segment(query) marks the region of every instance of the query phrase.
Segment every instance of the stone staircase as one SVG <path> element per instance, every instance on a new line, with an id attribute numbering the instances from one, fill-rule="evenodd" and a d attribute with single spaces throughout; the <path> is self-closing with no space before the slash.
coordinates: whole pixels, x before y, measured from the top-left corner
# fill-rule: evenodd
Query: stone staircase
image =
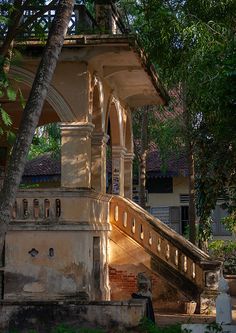
<path id="1" fill-rule="evenodd" d="M 166 280 L 171 285 L 185 295 L 187 299 L 196 300 L 199 305 L 198 311 L 204 312 L 217 294 L 218 282 L 220 272 L 221 262 L 211 260 L 209 256 L 159 220 L 154 217 L 132 201 L 118 196 L 112 196 L 110 203 L 110 221 L 113 226 L 113 230 L 117 230 L 140 246 L 151 256 L 151 270 Z"/>

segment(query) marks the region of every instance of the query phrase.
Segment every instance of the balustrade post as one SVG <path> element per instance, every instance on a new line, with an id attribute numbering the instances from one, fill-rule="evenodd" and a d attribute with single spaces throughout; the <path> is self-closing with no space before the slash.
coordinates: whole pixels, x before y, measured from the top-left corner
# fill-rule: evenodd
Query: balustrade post
<path id="1" fill-rule="evenodd" d="M 83 123 L 70 123 L 61 125 L 61 138 L 62 142 L 61 155 L 61 187 L 78 188 L 91 188 L 91 134 L 93 130 L 94 126 L 92 123 L 85 122 Z"/>
<path id="2" fill-rule="evenodd" d="M 91 185 L 96 191 L 104 193 L 106 192 L 106 151 L 107 143 L 109 136 L 103 133 L 93 133 L 92 138 L 92 164 L 91 181 Z"/>

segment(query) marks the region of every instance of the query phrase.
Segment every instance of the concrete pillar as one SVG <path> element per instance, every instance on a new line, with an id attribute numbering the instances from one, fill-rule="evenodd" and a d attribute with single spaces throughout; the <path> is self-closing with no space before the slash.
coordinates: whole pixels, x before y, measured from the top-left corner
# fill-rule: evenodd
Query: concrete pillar
<path id="1" fill-rule="evenodd" d="M 61 125 L 61 139 L 62 143 L 61 154 L 61 187 L 78 188 L 91 188 L 91 134 L 93 130 L 94 126 L 92 123 L 84 122 L 85 123 L 79 122 L 81 123 L 69 123 Z"/>
<path id="2" fill-rule="evenodd" d="M 112 193 L 124 196 L 124 157 L 126 152 L 126 148 L 119 146 L 112 146 Z"/>
<path id="3" fill-rule="evenodd" d="M 109 136 L 103 133 L 93 133 L 92 138 L 92 163 L 91 184 L 92 188 L 99 192 L 106 193 L 106 151 L 107 143 Z"/>
<path id="4" fill-rule="evenodd" d="M 132 153 L 126 153 L 124 157 L 124 196 L 127 198 L 132 199 L 133 191 L 133 162 L 134 154 Z"/>
<path id="5" fill-rule="evenodd" d="M 103 33 L 111 33 L 113 28 L 112 15 L 111 1 L 107 0 L 106 1 L 102 0 L 96 0 L 95 3 L 96 20 L 101 30 L 102 28 Z"/>

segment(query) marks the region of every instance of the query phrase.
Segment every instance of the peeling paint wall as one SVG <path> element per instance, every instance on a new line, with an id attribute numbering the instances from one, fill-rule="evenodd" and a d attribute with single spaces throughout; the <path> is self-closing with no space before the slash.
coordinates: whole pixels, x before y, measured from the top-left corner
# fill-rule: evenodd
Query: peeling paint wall
<path id="1" fill-rule="evenodd" d="M 99 289 L 102 299 L 106 298 L 104 293 L 96 283 L 94 277 L 94 239 L 99 239 L 100 243 L 100 248 L 96 250 L 96 266 L 104 265 L 104 257 L 102 257 L 101 247 L 105 246 L 100 237 L 101 232 L 81 231 L 38 231 L 10 231 L 6 236 L 5 259 L 4 292 L 4 299 L 29 298 L 46 299 L 70 296 L 92 300 L 96 298 L 97 289 Z"/>

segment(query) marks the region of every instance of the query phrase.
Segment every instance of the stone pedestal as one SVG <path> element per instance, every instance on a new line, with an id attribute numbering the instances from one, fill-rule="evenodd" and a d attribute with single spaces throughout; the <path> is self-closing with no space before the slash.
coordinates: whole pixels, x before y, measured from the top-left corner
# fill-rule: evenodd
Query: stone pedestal
<path id="1" fill-rule="evenodd" d="M 61 187 L 78 188 L 91 188 L 91 134 L 93 130 L 94 126 L 92 123 L 85 122 L 83 123 L 70 123 L 61 125 L 61 138 L 62 142 L 61 153 Z"/>

